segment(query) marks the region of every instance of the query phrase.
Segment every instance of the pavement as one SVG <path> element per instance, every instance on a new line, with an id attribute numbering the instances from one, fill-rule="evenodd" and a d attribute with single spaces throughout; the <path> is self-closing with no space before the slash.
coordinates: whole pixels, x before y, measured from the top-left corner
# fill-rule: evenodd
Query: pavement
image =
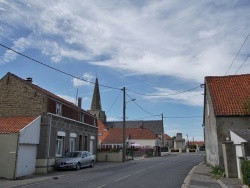
<path id="1" fill-rule="evenodd" d="M 211 167 L 206 165 L 205 163 L 201 163 L 193 168 L 186 177 L 182 186 L 182 188 L 241 188 L 243 187 L 242 182 L 240 179 L 236 178 L 216 177 L 212 177 L 210 172 L 212 171 Z"/>
<path id="2" fill-rule="evenodd" d="M 222 177 L 218 179 L 212 177 L 210 173 L 212 169 L 208 166 L 203 163 L 200 164 L 196 166 L 190 171 L 185 179 L 181 188 L 216 188 L 242 188 L 243 186 L 241 180 L 237 178 L 228 178 Z M 16 180 L 11 180 L 0 178 L 0 186 L 1 188 L 5 188 L 24 187 L 28 185 L 32 185 L 42 183 L 42 182 L 53 181 L 57 179 L 72 176 L 76 173 L 79 173 L 75 171 L 54 171 L 54 172 L 47 174 L 36 174 L 23 177 Z M 95 166 L 95 168 L 108 168 L 108 167 L 116 165 L 116 163 L 106 162 L 97 162 Z M 135 160 L 139 160 L 141 159 L 137 159 Z"/>

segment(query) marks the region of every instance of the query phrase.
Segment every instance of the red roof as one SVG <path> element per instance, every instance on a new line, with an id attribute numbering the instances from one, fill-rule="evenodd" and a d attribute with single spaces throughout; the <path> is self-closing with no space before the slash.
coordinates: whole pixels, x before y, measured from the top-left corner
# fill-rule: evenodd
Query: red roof
<path id="1" fill-rule="evenodd" d="M 172 138 L 167 134 L 165 134 L 165 139 L 168 140 L 172 140 Z"/>
<path id="2" fill-rule="evenodd" d="M 194 141 L 189 141 L 189 145 L 194 145 L 203 146 L 204 145 L 204 141 L 196 141 L 192 142 Z"/>
<path id="3" fill-rule="evenodd" d="M 105 126 L 102 121 L 98 119 L 97 121 L 98 125 L 98 140 L 102 140 L 101 141 L 105 139 L 105 138 L 108 134 L 109 132 L 105 127 Z"/>
<path id="4" fill-rule="evenodd" d="M 248 112 L 250 111 L 246 110 L 246 105 L 247 103 L 250 107 L 250 74 L 245 74 L 243 75 L 224 76 L 220 77 L 206 77 L 205 79 L 209 93 L 210 93 L 215 116 L 216 115 L 245 115 L 250 113 Z"/>
<path id="5" fill-rule="evenodd" d="M 141 129 L 139 128 L 126 128 L 126 140 L 127 138 L 132 139 L 139 139 L 143 140 L 152 139 L 159 139 L 152 131 L 146 128 Z M 118 143 L 122 143 L 123 141 L 123 129 L 121 128 L 113 128 L 108 131 L 108 135 L 102 140 L 102 144 Z"/>
<path id="6" fill-rule="evenodd" d="M 21 117 L 0 117 L 0 133 L 4 134 L 13 133 L 17 133 L 33 121 L 39 116 L 31 116 L 27 117 L 23 116 Z"/>

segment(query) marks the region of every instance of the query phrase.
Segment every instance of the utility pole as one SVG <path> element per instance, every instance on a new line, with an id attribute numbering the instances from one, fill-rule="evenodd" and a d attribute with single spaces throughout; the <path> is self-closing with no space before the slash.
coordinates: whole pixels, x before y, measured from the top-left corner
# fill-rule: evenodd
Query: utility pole
<path id="1" fill-rule="evenodd" d="M 164 128 L 163 117 L 163 113 L 161 114 L 162 120 L 162 147 L 165 147 L 166 143 L 165 145 L 165 137 Z"/>
<path id="2" fill-rule="evenodd" d="M 126 115 L 125 111 L 126 113 L 126 100 L 125 95 L 126 97 L 126 91 L 124 86 L 123 89 L 123 141 L 122 156 L 122 162 L 125 162 L 126 158 L 126 139 L 125 141 L 126 137 L 126 127 L 125 123 L 126 123 L 125 121 Z"/>

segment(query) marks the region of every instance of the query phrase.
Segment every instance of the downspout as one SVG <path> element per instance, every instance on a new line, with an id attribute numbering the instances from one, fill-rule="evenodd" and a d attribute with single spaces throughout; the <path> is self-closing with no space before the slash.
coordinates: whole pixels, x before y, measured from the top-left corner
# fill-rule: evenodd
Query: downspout
<path id="1" fill-rule="evenodd" d="M 47 173 L 49 173 L 49 164 L 50 152 L 50 148 L 51 134 L 51 130 L 52 118 L 52 114 L 50 114 L 50 118 L 49 129 L 49 135 L 48 146 L 47 161 Z"/>
<path id="2" fill-rule="evenodd" d="M 16 153 L 15 165 L 14 170 L 13 179 L 16 179 L 16 170 L 18 162 L 18 158 L 19 146 L 20 132 L 18 134 L 17 144 Z"/>

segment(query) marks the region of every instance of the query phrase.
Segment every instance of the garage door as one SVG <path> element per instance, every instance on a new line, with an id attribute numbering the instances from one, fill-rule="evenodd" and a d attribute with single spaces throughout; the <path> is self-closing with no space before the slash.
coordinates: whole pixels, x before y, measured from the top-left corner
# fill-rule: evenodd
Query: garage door
<path id="1" fill-rule="evenodd" d="M 16 173 L 16 177 L 19 177 L 33 174 L 34 172 L 35 174 L 36 159 L 37 145 L 25 144 L 20 144 L 19 147 L 18 155 L 17 166 Z"/>

